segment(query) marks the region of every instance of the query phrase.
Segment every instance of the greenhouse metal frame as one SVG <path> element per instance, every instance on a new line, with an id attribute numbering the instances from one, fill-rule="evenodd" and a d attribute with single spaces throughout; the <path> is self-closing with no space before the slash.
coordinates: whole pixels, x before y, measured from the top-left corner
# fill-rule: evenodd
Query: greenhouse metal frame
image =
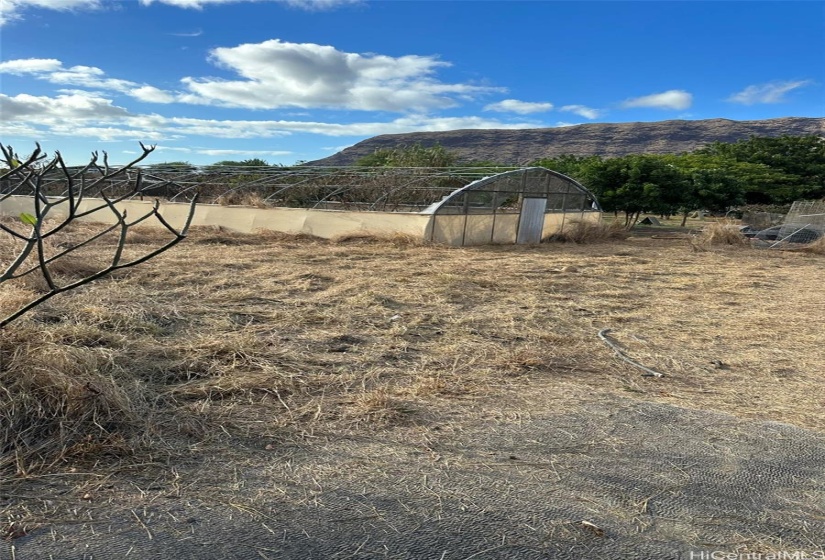
<path id="1" fill-rule="evenodd" d="M 571 219 L 598 221 L 601 217 L 601 209 L 595 196 L 572 178 L 542 167 L 513 168 L 504 167 L 409 168 L 339 167 L 296 166 L 292 167 L 251 167 L 171 165 L 161 164 L 134 169 L 102 186 L 98 193 L 86 193 L 87 197 L 106 195 L 111 197 L 132 187 L 139 171 L 143 185 L 140 193 L 123 204 L 159 199 L 163 211 L 177 216 L 177 207 L 198 195 L 199 199 L 194 225 L 218 225 L 242 231 L 264 229 L 329 237 L 359 233 L 389 234 L 396 232 L 419 236 L 424 240 L 460 246 L 499 243 L 534 243 L 564 228 Z M 49 195 L 59 196 L 66 191 L 66 177 L 56 173 L 44 181 Z M 78 182 L 92 184 L 96 170 L 86 170 L 73 178 Z"/>

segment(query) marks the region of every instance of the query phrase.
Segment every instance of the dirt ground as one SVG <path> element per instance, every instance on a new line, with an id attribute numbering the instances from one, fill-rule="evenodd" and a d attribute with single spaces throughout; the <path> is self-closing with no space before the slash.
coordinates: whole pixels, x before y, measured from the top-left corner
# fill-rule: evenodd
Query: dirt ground
<path id="1" fill-rule="evenodd" d="M 88 364 L 73 375 L 107 398 L 131 379 L 130 389 L 106 402 L 110 415 L 124 415 L 117 442 L 91 437 L 24 459 L 4 456 L 0 506 L 8 537 L 0 546 L 0 558 L 486 558 L 688 558 L 691 552 L 823 551 L 825 530 L 825 388 L 825 350 L 820 327 L 825 310 L 822 255 L 693 244 L 648 236 L 592 245 L 548 244 L 535 247 L 448 248 L 416 245 L 404 239 L 321 241 L 203 231 L 154 261 L 38 310 L 1 344 L 29 344 L 26 360 L 4 363 L 5 372 L 51 372 L 61 364 Z M 631 360 L 665 375 L 652 378 L 623 359 L 597 335 L 606 328 L 611 342 Z M 3 294 L 8 305 L 37 288 L 23 285 Z"/>

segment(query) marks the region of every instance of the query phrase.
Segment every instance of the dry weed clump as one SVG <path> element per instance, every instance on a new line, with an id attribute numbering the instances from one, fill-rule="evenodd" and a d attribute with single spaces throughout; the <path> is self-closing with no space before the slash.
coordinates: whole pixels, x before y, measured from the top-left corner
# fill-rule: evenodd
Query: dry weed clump
<path id="1" fill-rule="evenodd" d="M 747 237 L 740 232 L 737 224 L 729 221 L 710 222 L 691 242 L 695 249 L 705 248 L 716 245 L 741 246 L 749 246 L 749 241 Z"/>
<path id="2" fill-rule="evenodd" d="M 326 239 L 303 233 L 287 233 L 264 229 L 258 229 L 251 234 L 243 233 L 219 226 L 192 226 L 189 237 L 191 243 L 211 245 L 259 245 L 263 243 L 292 242 L 304 242 L 327 243 Z"/>
<path id="3" fill-rule="evenodd" d="M 616 221 L 610 223 L 598 222 L 594 222 L 583 220 L 571 220 L 560 230 L 554 233 L 543 240 L 545 242 L 572 242 L 578 244 L 585 244 L 627 239 L 631 235 L 623 225 Z"/>
<path id="4" fill-rule="evenodd" d="M 336 244 L 383 244 L 388 243 L 400 247 L 412 247 L 426 245 L 426 241 L 417 236 L 403 233 L 381 234 L 375 234 L 367 232 L 359 233 L 342 234 L 331 239 L 330 242 Z"/>
<path id="5" fill-rule="evenodd" d="M 119 309 L 111 310 L 94 303 L 95 294 L 82 294 L 73 301 L 63 301 L 35 310 L 28 316 L 4 328 L 0 344 L 0 473 L 12 471 L 25 475 L 62 468 L 74 461 L 97 464 L 106 457 L 115 462 L 132 457 L 139 462 L 146 457 L 177 453 L 173 443 L 190 436 L 204 437 L 206 419 L 202 409 L 186 407 L 188 403 L 206 396 L 215 400 L 246 386 L 276 386 L 271 375 L 264 380 L 253 376 L 197 387 L 200 378 L 219 374 L 220 365 L 238 358 L 213 356 L 210 370 L 203 371 L 193 357 L 158 343 L 174 333 L 174 324 L 160 310 L 150 311 L 151 305 L 135 308 L 128 302 L 116 303 L 116 296 L 106 303 Z M 9 292 L 4 290 L 0 295 L 1 303 Z"/>
<path id="6" fill-rule="evenodd" d="M 53 340 L 54 331 L 45 334 L 35 325 L 27 324 L 5 329 L 0 340 L 0 462 L 0 470 L 14 468 L 18 474 L 24 475 L 51 467 L 70 457 L 77 457 L 89 451 L 95 460 L 108 454 L 121 455 L 134 445 L 127 440 L 142 437 L 149 407 L 148 396 L 135 381 L 121 375 L 107 348 L 82 346 L 71 339 L 71 333 L 64 333 L 63 340 Z"/>
<path id="7" fill-rule="evenodd" d="M 259 193 L 255 192 L 237 191 L 231 191 L 220 196 L 215 200 L 216 204 L 224 206 L 246 206 L 258 208 L 268 208 L 270 206 Z"/>
<path id="8" fill-rule="evenodd" d="M 818 255 L 825 255 L 825 234 L 812 243 L 805 244 L 798 247 L 788 248 L 791 250 L 798 252 L 811 254 Z"/>
<path id="9" fill-rule="evenodd" d="M 152 244 L 159 244 L 165 242 L 167 239 L 168 235 L 164 229 L 146 226 L 136 226 L 129 228 L 126 234 L 126 244 L 129 245 Z"/>

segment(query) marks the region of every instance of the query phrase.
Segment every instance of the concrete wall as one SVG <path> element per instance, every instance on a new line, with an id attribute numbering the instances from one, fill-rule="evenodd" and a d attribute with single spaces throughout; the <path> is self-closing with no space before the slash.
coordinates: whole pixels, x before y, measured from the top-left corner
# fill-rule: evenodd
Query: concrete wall
<path id="1" fill-rule="evenodd" d="M 519 218 L 518 214 L 427 215 L 414 213 L 360 212 L 283 208 L 263 208 L 239 207 L 198 204 L 192 226 L 219 226 L 232 230 L 248 233 L 263 229 L 291 233 L 303 233 L 325 238 L 355 234 L 389 235 L 399 233 L 450 245 L 515 244 Z M 600 221 L 600 212 L 583 212 L 579 213 L 546 213 L 542 237 L 546 237 L 561 229 L 572 220 Z M 0 203 L 0 216 L 19 216 L 22 212 L 33 213 L 32 197 L 11 196 Z M 159 210 L 162 216 L 175 228 L 184 224 L 189 208 L 189 204 L 161 202 Z M 145 201 L 126 201 L 116 204 L 120 210 L 126 210 L 132 220 L 150 211 L 152 203 Z M 86 216 L 83 220 L 93 222 L 114 223 L 114 216 L 107 208 Z M 49 215 L 55 219 L 67 214 L 68 205 L 64 203 L 55 207 Z M 85 199 L 80 206 L 80 211 L 85 211 L 101 204 L 100 199 Z M 163 227 L 155 220 L 146 220 L 145 225 Z"/>
<path id="2" fill-rule="evenodd" d="M 303 233 L 325 238 L 354 234 L 367 234 L 386 235 L 398 233 L 408 234 L 423 239 L 429 236 L 429 229 L 432 216 L 408 213 L 356 212 L 284 208 L 264 208 L 238 207 L 198 204 L 192 224 L 196 226 L 220 226 L 232 230 L 249 233 L 262 229 L 292 233 Z M 12 196 L 0 203 L 0 216 L 19 216 L 22 212 L 33 213 L 33 202 L 31 197 Z M 189 208 L 189 204 L 161 202 L 159 212 L 174 228 L 184 224 Z M 130 220 L 151 211 L 152 203 L 145 201 L 124 201 L 116 205 L 119 210 L 127 210 Z M 114 215 L 106 208 L 83 218 L 84 222 L 115 223 Z M 49 216 L 55 218 L 64 217 L 68 211 L 68 204 L 62 204 L 54 207 Z M 85 211 L 101 204 L 100 199 L 84 199 L 79 206 L 80 212 Z M 164 227 L 156 220 L 148 220 L 141 225 Z"/>

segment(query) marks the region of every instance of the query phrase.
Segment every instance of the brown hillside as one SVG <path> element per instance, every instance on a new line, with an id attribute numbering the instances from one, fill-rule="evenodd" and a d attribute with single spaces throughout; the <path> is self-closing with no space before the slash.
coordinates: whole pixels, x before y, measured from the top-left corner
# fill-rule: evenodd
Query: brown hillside
<path id="1" fill-rule="evenodd" d="M 638 153 L 679 153 L 693 150 L 715 141 L 733 142 L 755 136 L 773 137 L 818 135 L 825 136 L 825 119 L 788 117 L 768 120 L 744 121 L 717 119 L 691 121 L 677 120 L 653 122 L 586 124 L 566 127 L 516 130 L 502 129 L 479 129 L 383 135 L 362 141 L 332 156 L 308 163 L 312 165 L 352 165 L 360 158 L 380 149 L 419 143 L 426 146 L 438 143 L 457 154 L 460 162 L 487 161 L 511 165 L 524 164 L 538 159 L 566 154 L 615 157 Z"/>

